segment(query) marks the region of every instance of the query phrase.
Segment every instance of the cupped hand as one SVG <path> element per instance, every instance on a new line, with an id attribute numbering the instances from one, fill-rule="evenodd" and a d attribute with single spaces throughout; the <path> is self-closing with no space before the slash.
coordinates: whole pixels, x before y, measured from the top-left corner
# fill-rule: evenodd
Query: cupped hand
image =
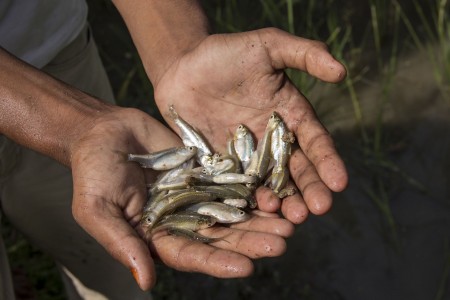
<path id="1" fill-rule="evenodd" d="M 207 245 L 189 241 L 183 238 L 165 235 L 154 237 L 147 241 L 139 222 L 146 199 L 146 183 L 151 181 L 155 174 L 145 171 L 135 163 L 126 161 L 125 153 L 148 153 L 180 145 L 181 141 L 173 132 L 140 110 L 113 107 L 106 113 L 96 119 L 92 126 L 85 131 L 80 139 L 73 144 L 71 151 L 71 164 L 74 187 L 73 203 L 72 207 L 74 216 L 78 223 L 90 234 L 116 259 L 129 268 L 141 288 L 145 290 L 151 288 L 155 283 L 156 277 L 154 265 L 154 257 L 171 267 L 178 270 L 204 273 L 219 277 L 241 277 L 249 275 L 253 271 L 252 258 L 281 255 L 285 249 L 285 238 L 294 232 L 291 223 L 272 214 L 257 213 L 247 222 L 227 227 L 216 227 L 206 230 L 203 234 L 220 238 L 217 242 Z"/>
<path id="2" fill-rule="evenodd" d="M 281 210 L 286 218 L 294 223 L 301 223 L 310 211 L 315 214 L 323 214 L 330 208 L 332 201 L 332 191 L 337 192 L 342 191 L 347 183 L 347 173 L 343 162 L 335 149 L 332 138 L 319 121 L 311 105 L 289 80 L 284 72 L 284 68 L 292 68 L 307 72 L 311 75 L 328 82 L 340 82 L 346 75 L 345 67 L 332 57 L 323 43 L 294 36 L 273 27 L 244 33 L 212 35 L 205 38 L 194 49 L 179 56 L 155 83 L 155 99 L 160 110 L 168 123 L 177 130 L 167 113 L 169 105 L 173 105 L 182 118 L 202 132 L 216 152 L 224 152 L 227 137 L 241 123 L 249 127 L 257 139 L 261 138 L 270 115 L 274 110 L 279 113 L 291 131 L 295 133 L 299 146 L 294 147 L 289 164 L 291 177 L 300 192 L 281 201 L 267 189 L 263 188 L 258 191 L 258 202 L 261 209 L 270 212 Z"/>

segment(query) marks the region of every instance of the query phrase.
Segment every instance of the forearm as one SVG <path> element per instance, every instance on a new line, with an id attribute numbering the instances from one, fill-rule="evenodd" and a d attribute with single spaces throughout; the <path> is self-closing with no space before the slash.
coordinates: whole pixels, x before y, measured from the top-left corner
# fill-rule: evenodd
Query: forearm
<path id="1" fill-rule="evenodd" d="M 91 126 L 99 113 L 109 110 L 110 106 L 101 102 L 90 96 L 55 79 L 41 71 L 21 61 L 0 48 L 0 133 L 8 137 L 18 143 L 55 159 L 66 165 L 70 165 L 71 146 L 73 142 L 77 140 L 84 131 Z"/>
<path id="2" fill-rule="evenodd" d="M 136 0 L 132 1 L 124 0 L 112 0 L 121 14 L 130 32 L 151 82 L 155 85 L 166 69 L 180 56 L 193 48 L 208 35 L 208 21 L 198 1 L 192 0 Z"/>

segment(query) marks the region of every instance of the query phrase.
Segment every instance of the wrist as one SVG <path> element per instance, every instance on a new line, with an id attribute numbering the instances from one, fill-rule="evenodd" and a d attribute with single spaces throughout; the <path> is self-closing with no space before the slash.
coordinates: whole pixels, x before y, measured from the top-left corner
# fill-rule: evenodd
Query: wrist
<path id="1" fill-rule="evenodd" d="M 208 36 L 209 28 L 208 21 L 198 1 L 194 0 L 182 0 L 160 1 L 153 0 L 141 1 L 113 0 L 115 5 L 121 14 L 128 28 L 148 76 L 153 85 L 157 85 L 159 80 L 170 66 L 186 53 L 193 49 L 204 39 Z"/>

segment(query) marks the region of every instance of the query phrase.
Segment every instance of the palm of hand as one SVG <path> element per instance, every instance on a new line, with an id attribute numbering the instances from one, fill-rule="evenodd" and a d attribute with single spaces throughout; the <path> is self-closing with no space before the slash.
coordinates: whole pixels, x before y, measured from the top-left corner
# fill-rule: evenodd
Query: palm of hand
<path id="1" fill-rule="evenodd" d="M 269 56 L 259 35 L 257 33 L 244 38 L 238 35 L 223 36 L 219 35 L 208 37 L 199 47 L 176 62 L 172 66 L 160 81 L 155 91 L 155 96 L 159 109 L 163 112 L 167 111 L 169 105 L 173 104 L 181 116 L 201 132 L 216 151 L 223 151 L 230 132 L 234 132 L 239 123 L 243 123 L 253 130 L 256 137 L 261 138 L 268 119 L 273 110 L 279 109 L 280 105 L 286 105 L 294 99 L 284 99 L 279 92 L 281 88 L 287 88 L 291 84 L 286 82 L 284 73 L 273 68 Z M 172 124 L 170 118 L 165 117 L 168 122 Z"/>
<path id="2" fill-rule="evenodd" d="M 324 213 L 330 208 L 332 200 L 331 190 L 340 191 L 345 188 L 347 177 L 345 167 L 334 147 L 332 139 L 317 118 L 310 104 L 285 76 L 283 69 L 289 67 L 303 70 L 321 79 L 332 82 L 341 81 L 345 76 L 345 70 L 342 65 L 333 59 L 322 43 L 294 37 L 276 29 L 264 29 L 251 32 L 223 35 L 212 35 L 203 40 L 196 48 L 182 56 L 171 65 L 155 86 L 155 98 L 159 108 L 170 125 L 177 131 L 176 127 L 166 113 L 170 104 L 174 106 L 182 118 L 202 132 L 215 151 L 224 152 L 227 139 L 239 123 L 246 124 L 259 140 L 263 134 L 269 115 L 275 110 L 280 114 L 290 130 L 294 132 L 300 146 L 293 151 L 289 165 L 292 179 L 301 192 L 280 202 L 275 200 L 266 192 L 260 204 L 260 208 L 266 211 L 276 211 L 280 206 L 284 216 L 296 224 L 305 219 L 309 211 L 318 214 Z"/>
<path id="3" fill-rule="evenodd" d="M 284 252 L 286 246 L 283 238 L 292 234 L 293 229 L 290 223 L 271 214 L 260 213 L 244 223 L 234 225 L 230 228 L 218 227 L 207 229 L 204 234 L 223 239 L 211 245 L 192 242 L 183 238 L 164 235 L 153 236 L 151 240 L 145 241 L 147 237 L 144 229 L 139 226 L 143 206 L 146 200 L 146 182 L 151 179 L 143 171 L 137 164 L 127 162 L 124 155 L 128 153 L 146 153 L 177 146 L 181 143 L 178 137 L 161 124 L 138 110 L 120 110 L 97 122 L 72 149 L 72 170 L 74 183 L 73 214 L 78 223 L 100 243 L 115 258 L 131 270 L 141 288 L 147 289 L 154 285 L 156 277 L 152 257 L 156 257 L 172 268 L 180 270 L 201 272 L 220 277 L 243 277 L 252 272 L 253 267 L 249 258 L 279 255 Z"/>

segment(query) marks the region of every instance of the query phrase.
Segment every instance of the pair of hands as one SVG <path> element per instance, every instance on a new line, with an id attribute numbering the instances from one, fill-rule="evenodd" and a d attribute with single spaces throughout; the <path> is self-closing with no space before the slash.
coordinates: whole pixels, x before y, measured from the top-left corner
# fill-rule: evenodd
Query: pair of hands
<path id="1" fill-rule="evenodd" d="M 263 29 L 251 32 L 208 36 L 192 50 L 175 59 L 154 84 L 156 103 L 165 118 L 169 105 L 173 104 L 182 117 L 201 132 L 217 152 L 224 152 L 227 134 L 244 122 L 260 140 L 270 114 L 275 110 L 280 114 L 291 131 L 295 133 L 300 147 L 294 147 L 289 164 L 292 180 L 300 192 L 281 201 L 267 188 L 261 187 L 255 192 L 259 208 L 250 220 L 227 227 L 214 227 L 201 232 L 214 238 L 227 236 L 226 241 L 219 241 L 209 245 L 192 242 L 183 238 L 158 234 L 147 245 L 141 237 L 143 233 L 139 223 L 142 208 L 146 201 L 146 184 L 155 174 L 144 171 L 137 165 L 125 162 L 123 153 L 147 153 L 181 145 L 180 139 L 170 130 L 143 112 L 133 109 L 115 107 L 99 117 L 94 124 L 73 147 L 71 161 L 74 184 L 73 213 L 79 224 L 105 247 L 110 254 L 130 269 L 142 289 L 150 289 L 154 284 L 156 278 L 153 259 L 158 259 L 167 265 L 178 270 L 200 272 L 219 277 L 242 277 L 250 275 L 254 267 L 250 259 L 282 255 L 286 248 L 285 238 L 293 233 L 294 225 L 303 222 L 309 213 L 322 214 L 330 208 L 332 200 L 331 191 L 342 191 L 348 182 L 344 165 L 334 147 L 332 140 L 317 118 L 309 103 L 284 74 L 285 67 L 299 69 L 327 82 L 338 82 L 345 77 L 345 68 L 331 57 L 323 43 L 293 36 L 276 29 Z M 170 126 L 177 130 L 170 119 L 166 118 Z M 286 219 L 280 217 L 276 212 L 280 210 Z"/>

